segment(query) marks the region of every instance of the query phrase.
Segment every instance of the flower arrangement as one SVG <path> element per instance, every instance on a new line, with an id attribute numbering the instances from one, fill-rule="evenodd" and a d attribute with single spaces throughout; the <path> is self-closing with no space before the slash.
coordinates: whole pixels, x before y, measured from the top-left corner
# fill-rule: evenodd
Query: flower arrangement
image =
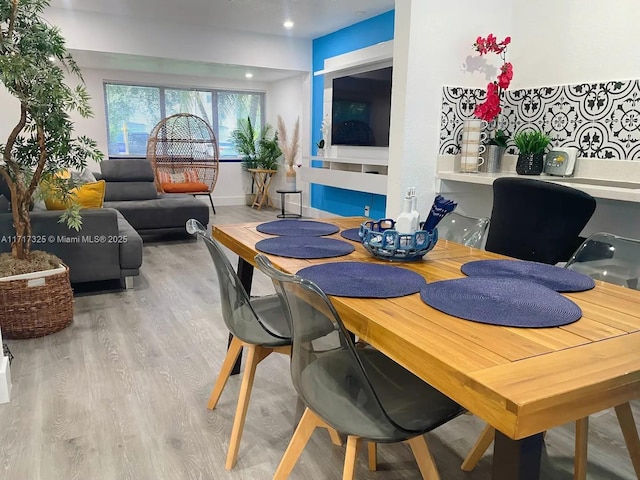
<path id="1" fill-rule="evenodd" d="M 277 123 L 277 134 L 279 146 L 285 161 L 286 165 L 292 168 L 295 164 L 295 160 L 299 149 L 299 118 L 296 120 L 291 141 L 289 142 L 287 130 L 283 118 L 278 114 Z"/>
<path id="2" fill-rule="evenodd" d="M 485 38 L 479 36 L 473 46 L 476 51 L 480 53 L 481 56 L 490 53 L 497 53 L 503 61 L 499 74 L 496 81 L 490 82 L 487 86 L 487 91 L 486 100 L 482 103 L 476 106 L 474 113 L 475 116 L 489 122 L 493 121 L 501 111 L 500 102 L 502 91 L 508 88 L 513 77 L 513 68 L 511 63 L 506 61 L 506 50 L 511 41 L 511 37 L 507 36 L 502 42 L 498 42 L 496 37 L 491 33 Z"/>

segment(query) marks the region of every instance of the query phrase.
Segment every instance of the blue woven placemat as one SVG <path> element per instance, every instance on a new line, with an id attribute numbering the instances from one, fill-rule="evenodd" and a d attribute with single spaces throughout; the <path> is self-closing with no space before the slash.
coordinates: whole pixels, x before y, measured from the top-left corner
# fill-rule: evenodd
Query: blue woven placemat
<path id="1" fill-rule="evenodd" d="M 347 297 L 372 298 L 387 298 L 398 297 L 417 293 L 426 283 L 423 277 L 416 273 L 399 267 L 361 262 L 334 262 L 327 264 L 307 267 L 297 272 L 298 276 L 312 281 L 318 285 L 326 294 Z"/>
<path id="2" fill-rule="evenodd" d="M 342 237 L 355 242 L 362 243 L 362 239 L 359 235 L 359 228 L 351 228 L 353 229 L 349 229 L 341 231 L 340 234 Z"/>
<path id="3" fill-rule="evenodd" d="M 503 277 L 525 279 L 547 287 L 558 292 L 576 292 L 588 290 L 595 287 L 595 281 L 588 276 L 572 270 L 536 262 L 516 260 L 483 260 L 465 263 L 460 270 L 468 276 L 480 276 Z"/>
<path id="4" fill-rule="evenodd" d="M 301 220 L 294 220 L 288 219 L 262 223 L 255 228 L 260 232 L 267 234 L 283 236 L 317 237 L 334 234 L 339 231 L 339 227 L 333 224 L 315 221 Z"/>
<path id="5" fill-rule="evenodd" d="M 281 236 L 262 240 L 256 243 L 256 249 L 265 253 L 289 258 L 310 259 L 336 257 L 351 254 L 355 249 L 353 245 L 341 240 L 327 238 L 311 237 Z"/>
<path id="6" fill-rule="evenodd" d="M 420 294 L 423 301 L 432 307 L 451 315 L 468 320 L 494 325 L 531 328 L 553 327 L 565 325 L 576 321 L 582 317 L 582 311 L 575 303 L 549 288 L 530 281 L 503 277 L 468 277 L 459 279 L 429 283 L 422 289 Z"/>

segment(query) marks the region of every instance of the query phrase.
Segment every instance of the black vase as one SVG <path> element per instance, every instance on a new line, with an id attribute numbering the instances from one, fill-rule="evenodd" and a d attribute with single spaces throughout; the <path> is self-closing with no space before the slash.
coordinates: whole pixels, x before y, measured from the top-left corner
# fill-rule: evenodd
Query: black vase
<path id="1" fill-rule="evenodd" d="M 544 164 L 544 153 L 538 153 L 534 154 L 519 154 L 516 165 L 516 170 L 517 174 L 522 175 L 539 175 L 542 173 Z"/>

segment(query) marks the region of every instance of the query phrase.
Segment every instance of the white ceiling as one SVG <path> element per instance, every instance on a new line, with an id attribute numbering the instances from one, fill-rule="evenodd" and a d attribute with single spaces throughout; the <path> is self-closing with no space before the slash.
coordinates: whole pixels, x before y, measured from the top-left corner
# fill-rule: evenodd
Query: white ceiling
<path id="1" fill-rule="evenodd" d="M 395 0 L 52 0 L 50 6 L 65 9 L 166 21 L 267 34 L 284 35 L 306 38 L 316 38 L 393 9 L 395 5 Z M 294 29 L 288 31 L 283 28 L 284 19 L 292 19 L 295 23 Z"/>

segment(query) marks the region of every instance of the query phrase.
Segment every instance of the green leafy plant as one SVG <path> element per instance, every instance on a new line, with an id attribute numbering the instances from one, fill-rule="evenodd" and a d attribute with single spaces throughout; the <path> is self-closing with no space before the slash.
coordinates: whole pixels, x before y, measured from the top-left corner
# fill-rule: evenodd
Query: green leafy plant
<path id="1" fill-rule="evenodd" d="M 526 131 L 518 133 L 514 137 L 514 142 L 520 153 L 524 155 L 537 154 L 543 153 L 549 144 L 551 139 L 545 134 L 539 131 Z"/>
<path id="2" fill-rule="evenodd" d="M 488 139 L 486 143 L 488 145 L 495 145 L 501 147 L 506 148 L 508 143 L 509 137 L 503 130 L 497 130 L 494 136 Z"/>
<path id="3" fill-rule="evenodd" d="M 279 147 L 277 132 L 272 138 L 263 137 L 259 142 L 258 151 L 258 162 L 259 168 L 271 170 L 278 170 L 278 159 L 282 156 L 282 152 Z"/>
<path id="4" fill-rule="evenodd" d="M 269 124 L 265 124 L 261 129 L 256 129 L 249 116 L 245 119 L 240 119 L 236 128 L 231 135 L 235 145 L 238 150 L 243 156 L 242 165 L 243 169 L 263 168 L 264 169 L 277 169 L 277 159 L 280 157 L 281 153 L 278 147 L 277 135 L 272 135 L 272 128 Z"/>
<path id="5" fill-rule="evenodd" d="M 0 81 L 11 95 L 18 99 L 20 104 L 17 123 L 13 127 L 5 144 L 0 147 L 3 162 L 0 166 L 0 173 L 9 188 L 12 213 L 16 236 L 12 246 L 13 259 L 31 261 L 31 220 L 29 208 L 41 179 L 49 182 L 49 190 L 52 195 L 70 205 L 60 219 L 78 231 L 81 227 L 80 208 L 69 191 L 76 186 L 72 180 L 59 178 L 56 173 L 65 168 L 84 169 L 88 158 L 99 162 L 103 157 L 95 141 L 83 136 L 72 137 L 74 124 L 69 114 L 74 111 L 86 118 L 92 116 L 88 95 L 79 69 L 68 50 L 59 28 L 51 25 L 40 16 L 50 4 L 50 0 L 0 0 Z M 2 111 L 3 121 L 7 122 L 11 112 Z M 77 79 L 78 85 L 70 86 L 65 82 Z"/>

